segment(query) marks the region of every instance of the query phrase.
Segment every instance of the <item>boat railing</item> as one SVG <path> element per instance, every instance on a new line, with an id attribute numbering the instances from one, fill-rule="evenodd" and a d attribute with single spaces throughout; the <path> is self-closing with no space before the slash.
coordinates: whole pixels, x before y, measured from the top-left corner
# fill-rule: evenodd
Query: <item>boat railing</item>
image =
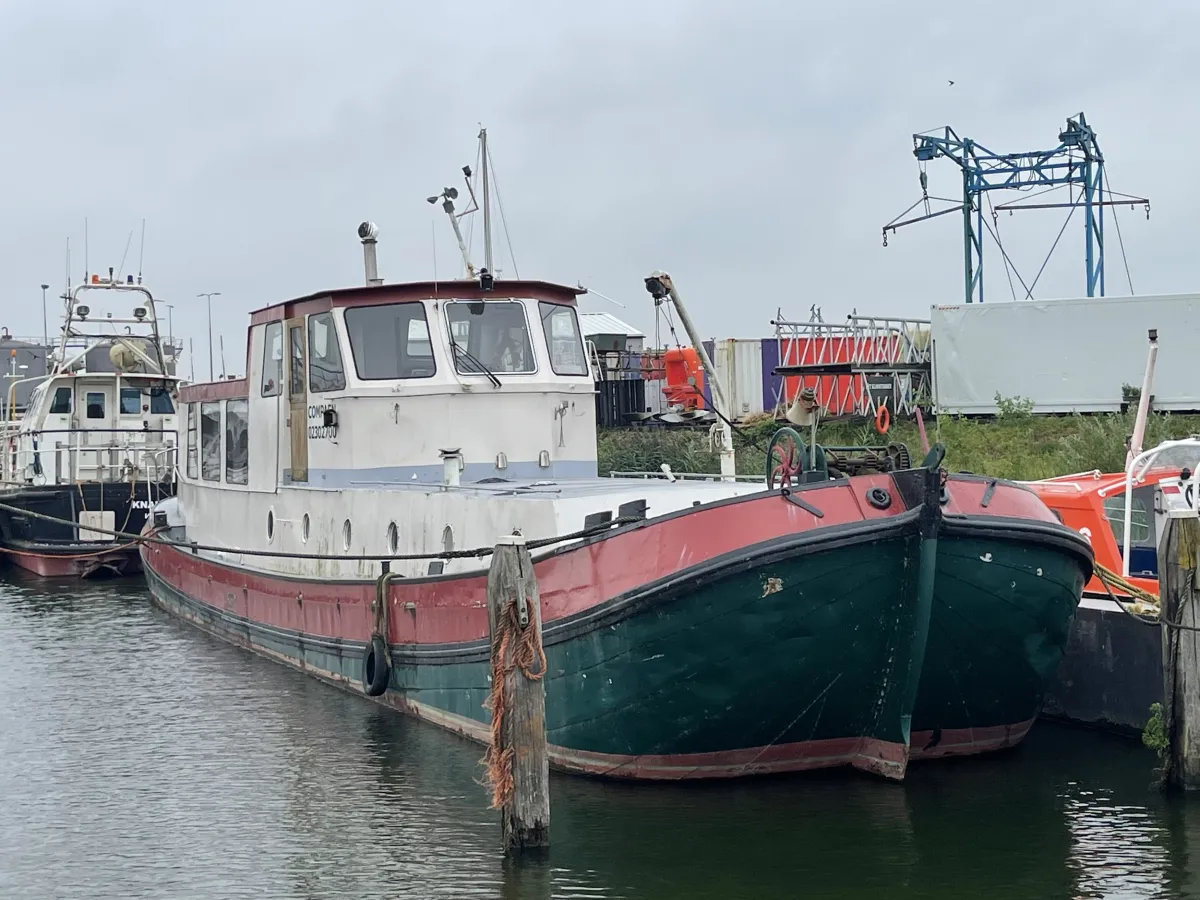
<path id="1" fill-rule="evenodd" d="M 673 480 L 688 480 L 717 481 L 728 480 L 718 473 L 709 473 L 637 471 L 609 471 L 608 478 L 629 478 Z M 763 475 L 734 475 L 736 481 L 745 483 L 764 482 Z"/>
<path id="2" fill-rule="evenodd" d="M 158 482 L 174 482 L 176 462 L 175 429 L 133 428 L 80 429 L 63 428 L 20 431 L 16 436 L 18 444 L 10 454 L 10 467 L 6 474 L 9 481 L 29 480 L 31 471 L 35 480 L 40 474 L 47 482 L 56 483 L 85 481 L 114 482 L 146 478 Z"/>
<path id="3" fill-rule="evenodd" d="M 1135 481 L 1139 482 L 1143 480 L 1155 461 L 1161 454 L 1174 448 L 1187 447 L 1196 449 L 1200 458 L 1200 438 L 1191 437 L 1182 439 L 1164 441 L 1157 446 L 1142 452 L 1130 460 L 1126 468 L 1123 520 L 1122 563 L 1122 576 L 1127 579 L 1130 575 L 1130 561 L 1129 542 L 1132 526 L 1132 492 Z"/>

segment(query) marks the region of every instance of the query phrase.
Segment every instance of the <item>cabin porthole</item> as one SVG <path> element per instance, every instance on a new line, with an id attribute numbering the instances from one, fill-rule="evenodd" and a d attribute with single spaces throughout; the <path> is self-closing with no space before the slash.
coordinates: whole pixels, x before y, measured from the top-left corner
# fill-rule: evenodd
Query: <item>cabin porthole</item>
<path id="1" fill-rule="evenodd" d="M 450 552 L 454 550 L 454 535 L 452 527 L 448 525 L 443 529 L 442 540 L 442 544 L 443 552 Z"/>
<path id="2" fill-rule="evenodd" d="M 352 528 L 350 519 L 347 518 L 343 523 L 342 532 L 342 538 L 343 548 L 346 552 L 350 550 L 352 542 Z"/>
<path id="3" fill-rule="evenodd" d="M 387 528 L 387 551 L 391 554 L 396 554 L 398 550 L 398 530 L 395 522 L 390 522 Z"/>
<path id="4" fill-rule="evenodd" d="M 310 520 L 309 515 L 305 513 L 302 519 L 301 538 L 303 543 L 307 543 L 309 539 L 310 529 Z"/>
<path id="5" fill-rule="evenodd" d="M 266 532 L 268 543 L 273 542 L 275 519 L 273 509 L 269 509 L 267 514 L 266 525 Z"/>

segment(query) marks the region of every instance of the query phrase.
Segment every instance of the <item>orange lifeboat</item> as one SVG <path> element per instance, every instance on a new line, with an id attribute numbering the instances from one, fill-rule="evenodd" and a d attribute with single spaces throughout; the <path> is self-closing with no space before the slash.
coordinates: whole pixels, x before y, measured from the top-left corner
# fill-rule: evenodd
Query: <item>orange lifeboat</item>
<path id="1" fill-rule="evenodd" d="M 691 347 L 681 347 L 667 350 L 663 355 L 665 374 L 664 396 L 669 404 L 681 406 L 686 410 L 704 409 L 705 405 L 704 390 L 704 371 L 697 351 Z"/>

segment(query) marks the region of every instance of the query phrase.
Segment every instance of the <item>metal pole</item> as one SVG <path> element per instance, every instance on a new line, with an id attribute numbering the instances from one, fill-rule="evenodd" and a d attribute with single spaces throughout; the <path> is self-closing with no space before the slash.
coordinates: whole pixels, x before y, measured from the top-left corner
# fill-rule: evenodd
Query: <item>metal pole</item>
<path id="1" fill-rule="evenodd" d="M 481 128 L 479 135 L 481 146 L 482 174 L 483 216 L 485 260 L 484 264 L 488 272 L 494 275 L 492 254 L 489 183 L 489 163 L 487 145 L 487 133 L 486 128 Z"/>
<path id="2" fill-rule="evenodd" d="M 46 292 L 50 286 L 48 284 L 41 284 L 42 296 L 43 316 L 44 338 L 44 344 L 48 350 L 48 336 L 47 303 Z"/>
<path id="3" fill-rule="evenodd" d="M 209 378 L 210 382 L 214 380 L 214 362 L 212 336 L 211 305 L 211 296 L 220 296 L 221 292 L 211 292 L 207 293 L 198 293 L 197 297 L 207 297 L 208 326 L 208 340 L 209 362 Z"/>

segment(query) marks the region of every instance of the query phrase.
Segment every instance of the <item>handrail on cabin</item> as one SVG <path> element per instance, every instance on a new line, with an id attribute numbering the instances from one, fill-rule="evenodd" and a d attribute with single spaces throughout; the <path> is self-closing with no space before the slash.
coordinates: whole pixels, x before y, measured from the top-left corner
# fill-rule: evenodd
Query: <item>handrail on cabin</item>
<path id="1" fill-rule="evenodd" d="M 1127 579 L 1130 575 L 1130 554 L 1129 541 L 1131 528 L 1132 492 L 1136 472 L 1136 480 L 1142 481 L 1154 460 L 1164 451 L 1178 447 L 1193 447 L 1200 451 L 1200 438 L 1185 438 L 1165 441 L 1155 447 L 1141 453 L 1132 459 L 1126 467 L 1122 553 L 1122 577 Z"/>

